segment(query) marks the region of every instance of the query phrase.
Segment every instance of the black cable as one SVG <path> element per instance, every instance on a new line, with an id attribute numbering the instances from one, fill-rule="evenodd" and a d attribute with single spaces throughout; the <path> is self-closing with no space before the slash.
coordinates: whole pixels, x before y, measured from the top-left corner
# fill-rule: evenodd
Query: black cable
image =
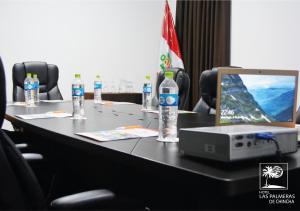
<path id="1" fill-rule="evenodd" d="M 282 153 L 279 146 L 278 141 L 274 138 L 273 138 L 269 139 L 269 140 L 274 142 L 276 146 L 276 154 L 279 158 L 280 162 L 282 158 Z"/>
<path id="2" fill-rule="evenodd" d="M 279 146 L 278 141 L 277 141 L 275 136 L 271 133 L 270 132 L 266 132 L 264 133 L 259 133 L 255 134 L 256 140 L 259 139 L 261 139 L 269 141 L 273 141 L 275 143 L 276 149 L 276 154 L 279 158 L 280 161 L 282 157 L 282 153 Z"/>

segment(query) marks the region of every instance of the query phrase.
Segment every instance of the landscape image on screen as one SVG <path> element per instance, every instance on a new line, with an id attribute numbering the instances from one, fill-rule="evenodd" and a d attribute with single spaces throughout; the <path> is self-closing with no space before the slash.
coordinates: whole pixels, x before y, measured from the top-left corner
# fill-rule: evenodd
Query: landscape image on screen
<path id="1" fill-rule="evenodd" d="M 221 80 L 221 88 L 220 111 L 220 124 L 233 123 L 248 123 L 271 122 L 291 122 L 293 118 L 294 101 L 295 93 L 295 76 L 265 75 L 234 74 L 233 74 L 223 74 Z"/>

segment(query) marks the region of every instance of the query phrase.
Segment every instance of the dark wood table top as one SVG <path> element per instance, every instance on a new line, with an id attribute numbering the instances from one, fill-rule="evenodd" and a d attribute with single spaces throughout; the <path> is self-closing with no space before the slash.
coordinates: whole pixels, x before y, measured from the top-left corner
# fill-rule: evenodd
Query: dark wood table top
<path id="1" fill-rule="evenodd" d="M 129 92 L 124 93 L 120 92 L 116 93 L 102 92 L 102 99 L 105 100 L 117 101 L 121 102 L 125 101 L 126 102 L 130 102 L 138 104 L 142 104 L 142 93 L 127 93 Z M 94 99 L 94 93 L 92 92 L 85 92 L 85 99 Z"/>
<path id="2" fill-rule="evenodd" d="M 157 170 L 158 169 L 166 174 L 172 174 L 175 172 L 195 178 L 199 181 L 210 182 L 227 195 L 234 195 L 254 190 L 258 190 L 258 168 L 260 162 L 273 161 L 269 158 L 233 163 L 229 164 L 197 158 L 182 155 L 179 151 L 177 143 L 164 143 L 156 141 L 155 137 L 149 138 L 124 140 L 105 142 L 101 142 L 75 135 L 78 132 L 96 131 L 114 129 L 122 126 L 141 125 L 147 128 L 158 129 L 158 114 L 152 113 L 145 113 L 141 111 L 141 105 L 134 104 L 128 105 L 100 105 L 95 107 L 92 101 L 88 100 L 85 102 L 86 120 L 73 120 L 69 117 L 65 118 L 40 119 L 32 120 L 24 120 L 15 116 L 18 114 L 25 114 L 42 113 L 50 111 L 61 110 L 72 113 L 72 102 L 54 103 L 40 103 L 39 107 L 29 108 L 21 106 L 7 106 L 6 115 L 6 119 L 10 121 L 15 125 L 37 134 L 48 137 L 63 144 L 78 147 L 93 153 L 101 153 L 105 155 L 124 159 L 124 161 L 142 168 L 146 166 L 152 167 Z M 195 113 L 190 113 L 186 114 L 179 114 L 178 121 L 178 128 L 189 127 L 197 127 L 213 125 L 214 121 L 214 117 L 204 118 L 201 114 Z M 289 162 L 289 171 L 300 169 L 300 153 L 298 152 L 284 158 L 284 162 Z"/>

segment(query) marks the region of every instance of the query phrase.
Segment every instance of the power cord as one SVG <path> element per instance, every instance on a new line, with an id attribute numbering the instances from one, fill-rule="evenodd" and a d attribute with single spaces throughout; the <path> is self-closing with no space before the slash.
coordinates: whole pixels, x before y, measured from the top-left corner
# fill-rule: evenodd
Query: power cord
<path id="1" fill-rule="evenodd" d="M 259 133 L 255 134 L 255 138 L 257 139 L 261 139 L 274 142 L 276 146 L 276 154 L 279 158 L 281 161 L 282 155 L 282 153 L 279 146 L 278 141 L 277 141 L 275 136 L 271 133 L 269 132 L 265 132 L 267 133 Z"/>

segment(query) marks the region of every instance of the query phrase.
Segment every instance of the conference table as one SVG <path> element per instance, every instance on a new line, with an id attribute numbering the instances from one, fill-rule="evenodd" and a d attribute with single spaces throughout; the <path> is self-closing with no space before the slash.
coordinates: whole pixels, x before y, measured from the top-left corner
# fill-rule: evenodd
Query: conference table
<path id="1" fill-rule="evenodd" d="M 157 141 L 155 137 L 141 138 L 103 142 L 97 141 L 74 134 L 80 132 L 89 132 L 114 129 L 118 127 L 138 125 L 151 129 L 158 129 L 158 114 L 145 112 L 141 111 L 141 105 L 135 104 L 115 104 L 94 105 L 93 100 L 85 100 L 85 114 L 88 119 L 82 120 L 75 120 L 68 117 L 43 119 L 25 120 L 15 116 L 21 114 L 34 114 L 43 113 L 51 111 L 62 111 L 72 113 L 72 101 L 65 101 L 57 103 L 40 102 L 38 107 L 28 108 L 24 106 L 8 105 L 5 118 L 24 131 L 44 137 L 45 137 L 65 146 L 74 147 L 89 153 L 99 154 L 132 166 L 135 168 L 158 173 L 166 178 L 171 177 L 176 180 L 181 184 L 191 189 L 195 189 L 200 193 L 229 197 L 233 197 L 253 192 L 257 193 L 259 190 L 259 163 L 273 161 L 272 158 L 257 159 L 246 161 L 231 163 L 225 163 L 198 158 L 187 156 L 181 153 L 178 147 L 178 143 L 165 143 Z M 178 129 L 182 128 L 210 126 L 214 125 L 214 116 L 195 113 L 183 113 L 178 115 Z M 289 162 L 289 175 L 296 177 L 300 168 L 300 153 L 298 152 L 284 158 L 284 162 Z M 296 181 L 290 180 L 290 186 L 296 185 Z"/>

